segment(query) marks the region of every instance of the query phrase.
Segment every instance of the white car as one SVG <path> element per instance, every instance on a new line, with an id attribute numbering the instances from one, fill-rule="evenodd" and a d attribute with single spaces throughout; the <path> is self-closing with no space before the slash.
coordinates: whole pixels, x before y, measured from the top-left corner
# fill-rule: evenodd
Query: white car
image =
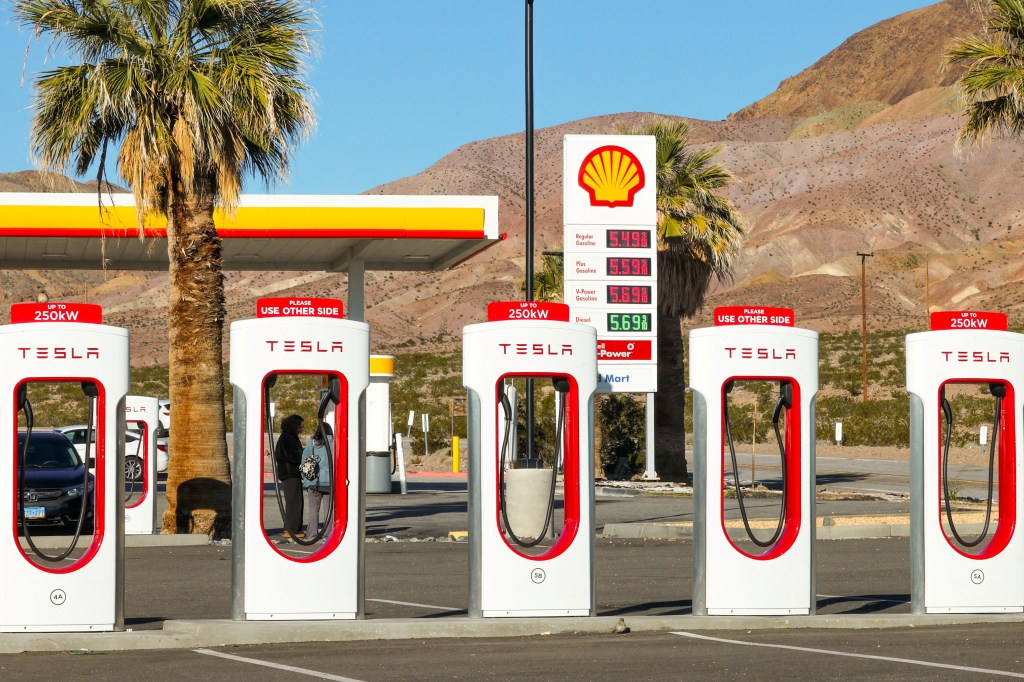
<path id="1" fill-rule="evenodd" d="M 126 480 L 140 480 L 142 472 L 142 445 L 141 432 L 136 430 L 128 429 L 125 434 L 125 470 Z M 54 429 L 65 434 L 71 441 L 79 455 L 84 460 L 86 452 L 86 435 L 89 428 L 85 425 L 72 425 Z M 167 438 L 158 439 L 156 456 L 158 472 L 166 472 L 168 463 Z M 95 446 L 95 429 L 93 429 L 91 452 Z"/>

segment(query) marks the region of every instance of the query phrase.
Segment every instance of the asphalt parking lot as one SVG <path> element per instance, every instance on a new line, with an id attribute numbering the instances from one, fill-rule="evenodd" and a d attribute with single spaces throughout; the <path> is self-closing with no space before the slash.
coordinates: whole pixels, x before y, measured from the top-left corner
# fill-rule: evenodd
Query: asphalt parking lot
<path id="1" fill-rule="evenodd" d="M 409 495 L 372 495 L 367 497 L 366 618 L 359 626 L 381 626 L 370 640 L 246 644 L 244 632 L 221 646 L 199 644 L 194 634 L 208 631 L 208 624 L 231 626 L 231 546 L 223 545 L 127 547 L 125 558 L 125 626 L 132 631 L 118 636 L 150 637 L 181 648 L 137 651 L 94 651 L 62 635 L 49 635 L 52 651 L 0 655 L 1 680 L 129 677 L 140 679 L 192 674 L 215 679 L 429 679 L 476 678 L 661 679 L 703 674 L 727 678 L 820 679 L 823 674 L 890 679 L 925 679 L 987 675 L 1024 677 L 1019 653 L 1024 627 L 1020 618 L 995 617 L 986 622 L 960 623 L 945 617 L 926 620 L 909 615 L 909 541 L 905 538 L 819 540 L 816 545 L 817 614 L 812 617 L 748 621 L 691 616 L 692 543 L 687 540 L 598 539 L 596 543 L 597 619 L 562 619 L 528 637 L 496 632 L 468 618 L 467 543 L 447 541 L 449 534 L 466 528 L 466 498 L 464 478 L 411 478 Z M 678 495 L 628 496 L 617 493 L 598 496 L 595 516 L 599 531 L 609 524 L 685 524 L 692 520 L 692 498 Z M 897 498 L 883 501 L 852 499 L 819 501 L 818 516 L 905 515 L 908 502 Z M 343 640 L 338 631 L 354 623 L 334 623 L 328 631 L 311 634 L 308 639 Z M 771 516 L 772 501 L 753 501 L 756 514 Z M 620 617 L 630 633 L 611 633 Z M 403 637 L 392 625 L 400 625 L 418 636 Z"/>

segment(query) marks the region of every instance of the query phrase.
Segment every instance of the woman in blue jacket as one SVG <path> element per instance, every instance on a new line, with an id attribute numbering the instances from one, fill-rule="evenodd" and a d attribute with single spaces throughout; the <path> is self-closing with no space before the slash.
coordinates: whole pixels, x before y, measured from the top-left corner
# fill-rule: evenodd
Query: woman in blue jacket
<path id="1" fill-rule="evenodd" d="M 311 472 L 305 464 L 302 478 L 303 486 L 307 492 L 308 510 L 306 536 L 315 537 L 319 531 L 321 502 L 326 498 L 328 506 L 331 502 L 330 497 L 332 491 L 329 461 L 333 447 L 333 440 L 330 433 L 330 427 L 324 425 L 329 435 L 325 438 L 322 430 L 318 428 L 312 439 L 308 442 L 303 452 L 302 457 L 304 464 L 311 456 L 316 463 Z"/>

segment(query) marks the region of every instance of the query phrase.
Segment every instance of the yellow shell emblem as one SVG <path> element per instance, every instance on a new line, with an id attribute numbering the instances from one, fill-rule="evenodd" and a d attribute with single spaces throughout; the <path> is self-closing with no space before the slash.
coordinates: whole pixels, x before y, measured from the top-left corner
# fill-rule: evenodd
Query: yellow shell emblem
<path id="1" fill-rule="evenodd" d="M 622 206 L 629 207 L 633 205 L 635 194 L 645 186 L 645 179 L 643 169 L 639 161 L 633 153 L 626 149 L 618 146 L 605 146 L 594 150 L 584 158 L 579 171 L 578 185 L 589 193 L 591 205 L 611 207 Z"/>

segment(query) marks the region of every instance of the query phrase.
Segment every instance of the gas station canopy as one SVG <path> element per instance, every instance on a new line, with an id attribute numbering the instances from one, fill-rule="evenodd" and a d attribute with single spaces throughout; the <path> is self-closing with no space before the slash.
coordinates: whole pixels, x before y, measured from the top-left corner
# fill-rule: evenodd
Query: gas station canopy
<path id="1" fill-rule="evenodd" d="M 214 219 L 223 244 L 224 269 L 231 270 L 359 272 L 366 270 L 440 270 L 452 267 L 503 238 L 498 229 L 498 198 L 493 196 L 298 195 L 243 195 L 234 217 L 218 213 Z M 132 194 L 0 193 L 0 269 L 27 269 L 96 270 L 105 267 L 114 270 L 163 270 L 167 268 L 166 222 L 150 221 L 140 233 Z"/>

